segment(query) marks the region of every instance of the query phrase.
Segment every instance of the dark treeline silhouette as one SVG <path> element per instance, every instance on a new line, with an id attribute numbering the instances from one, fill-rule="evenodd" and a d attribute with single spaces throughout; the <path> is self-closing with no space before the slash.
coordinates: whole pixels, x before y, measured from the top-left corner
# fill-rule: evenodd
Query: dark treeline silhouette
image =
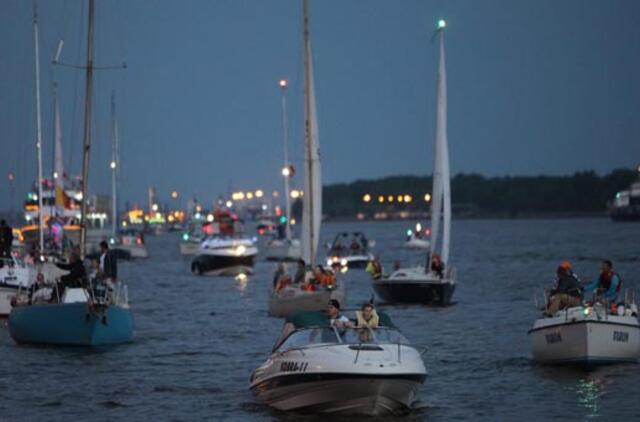
<path id="1" fill-rule="evenodd" d="M 477 174 L 458 174 L 451 180 L 452 199 L 455 212 L 481 216 L 504 216 L 566 214 L 605 213 L 609 201 L 614 197 L 615 193 L 628 187 L 636 179 L 637 174 L 634 170 L 618 169 L 601 177 L 593 171 L 582 171 L 568 176 L 517 176 L 487 177 Z M 330 218 L 353 218 L 359 211 L 371 216 L 374 212 L 404 209 L 410 211 L 428 210 L 429 205 L 423 198 L 431 189 L 431 177 L 405 176 L 394 176 L 376 180 L 360 180 L 347 184 L 328 185 L 323 188 L 323 213 Z M 411 195 L 411 203 L 397 202 L 398 195 Z M 368 194 L 371 198 L 369 202 L 364 202 L 363 197 Z M 393 202 L 387 201 L 390 195 L 394 195 Z M 379 196 L 384 196 L 384 202 L 377 201 Z M 296 204 L 295 210 L 299 212 L 300 204 Z"/>

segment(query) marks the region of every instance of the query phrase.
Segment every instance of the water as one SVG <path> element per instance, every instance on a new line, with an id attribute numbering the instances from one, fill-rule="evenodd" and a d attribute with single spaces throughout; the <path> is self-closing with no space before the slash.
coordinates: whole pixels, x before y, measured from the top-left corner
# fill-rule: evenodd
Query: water
<path id="1" fill-rule="evenodd" d="M 599 259 L 610 256 L 627 285 L 638 288 L 640 224 L 615 224 L 605 219 L 573 220 L 455 220 L 451 253 L 460 278 L 454 306 L 440 309 L 415 306 L 387 307 L 393 319 L 414 344 L 429 347 L 424 359 L 429 376 L 420 391 L 418 408 L 406 418 L 410 420 L 587 420 L 631 420 L 640 418 L 638 399 L 640 365 L 618 365 L 590 371 L 536 365 L 531 361 L 527 332 L 537 315 L 532 298 L 551 278 L 560 260 L 571 259 L 578 274 L 586 280 L 596 276 Z M 107 420 L 126 418 L 134 420 L 327 420 L 319 417 L 284 414 L 255 403 L 247 387 L 251 372 L 263 362 L 281 329 L 281 321 L 266 316 L 267 287 L 271 280 L 273 264 L 258 261 L 255 275 L 243 282 L 228 278 L 197 277 L 189 274 L 189 259 L 179 257 L 177 233 L 148 238 L 149 260 L 120 264 L 121 277 L 128 282 L 135 323 L 134 343 L 106 349 L 46 348 L 14 345 L 5 326 L 0 328 L 0 420 L 29 420 L 68 421 L 76 419 Z M 339 230 L 361 230 L 376 241 L 375 249 L 387 265 L 397 259 L 406 265 L 420 262 L 420 254 L 399 249 L 408 223 L 371 223 L 324 224 L 325 243 Z M 361 271 L 348 272 L 349 306 L 356 306 L 369 299 L 372 292 L 367 274 Z"/>

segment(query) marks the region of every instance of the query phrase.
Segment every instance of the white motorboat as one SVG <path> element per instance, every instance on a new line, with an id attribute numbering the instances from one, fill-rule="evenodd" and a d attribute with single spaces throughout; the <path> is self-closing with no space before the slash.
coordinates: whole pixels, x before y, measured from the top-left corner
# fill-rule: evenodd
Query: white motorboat
<path id="1" fill-rule="evenodd" d="M 591 365 L 624 362 L 636 362 L 640 357 L 640 325 L 637 306 L 633 300 L 626 300 L 622 303 L 617 305 L 616 311 L 612 312 L 610 307 L 598 302 L 593 305 L 588 305 L 573 307 L 558 311 L 554 316 L 538 318 L 528 334 L 531 342 L 533 359 L 539 362 L 550 364 L 572 364 Z"/>
<path id="2" fill-rule="evenodd" d="M 415 227 L 415 231 L 411 229 L 407 230 L 407 237 L 405 243 L 403 244 L 403 248 L 408 249 L 429 249 L 430 243 L 427 238 L 430 234 L 430 230 L 428 229 L 423 230 L 421 224 L 417 223 Z"/>
<path id="3" fill-rule="evenodd" d="M 9 315 L 11 311 L 11 299 L 16 296 L 19 290 L 28 288 L 35 279 L 35 269 L 25 265 L 23 261 L 17 259 L 13 256 L 9 257 L 0 257 L 0 317 L 5 317 Z"/>
<path id="4" fill-rule="evenodd" d="M 204 239 L 200 234 L 191 234 L 186 232 L 182 234 L 179 246 L 180 248 L 180 253 L 183 255 L 197 255 L 200 249 L 201 244 Z"/>
<path id="5" fill-rule="evenodd" d="M 258 401 L 283 411 L 288 411 L 375 415 L 396 414 L 410 409 L 415 400 L 418 389 L 426 377 L 426 370 L 420 353 L 396 328 L 386 314 L 379 312 L 381 326 L 377 328 L 354 328 L 338 329 L 332 326 L 323 312 L 297 314 L 287 320 L 281 336 L 267 361 L 254 371 L 250 380 L 250 389 Z"/>
<path id="6" fill-rule="evenodd" d="M 120 242 L 117 246 L 117 248 L 130 254 L 130 257 L 136 259 L 141 259 L 148 258 L 149 254 L 145 244 L 143 233 L 132 229 L 120 232 Z"/>
<path id="7" fill-rule="evenodd" d="M 345 288 L 343 280 L 338 281 L 331 270 L 324 270 L 323 278 L 327 276 L 332 279 L 329 283 L 318 279 L 316 260 L 321 222 L 322 212 L 322 185 L 318 125 L 313 77 L 311 46 L 309 31 L 308 6 L 305 0 L 304 7 L 303 31 L 304 41 L 304 125 L 305 129 L 304 138 L 304 185 L 302 201 L 301 247 L 301 261 L 306 266 L 305 275 L 284 288 L 277 288 L 281 283 L 277 280 L 270 292 L 269 301 L 269 314 L 273 316 L 287 316 L 297 311 L 323 310 L 329 298 L 336 298 L 341 304 L 345 304 Z M 281 280 L 289 277 L 283 275 Z"/>
<path id="8" fill-rule="evenodd" d="M 329 246 L 326 259 L 327 266 L 334 267 L 359 268 L 365 268 L 369 262 L 373 260 L 374 256 L 369 249 L 373 242 L 368 240 L 361 231 L 352 233 L 342 232 L 337 234 L 333 241 Z"/>
<path id="9" fill-rule="evenodd" d="M 299 239 L 274 238 L 269 240 L 266 246 L 265 253 L 265 258 L 270 261 L 296 261 L 301 259 L 301 247 Z"/>
<path id="10" fill-rule="evenodd" d="M 447 135 L 447 121 L 446 78 L 444 40 L 444 31 L 446 24 L 444 20 L 439 20 L 437 32 L 439 36 L 439 61 L 437 83 L 437 100 L 435 146 L 431 210 L 431 244 L 425 258 L 426 265 L 407 268 L 401 268 L 388 275 L 377 274 L 374 278 L 372 285 L 375 291 L 383 300 L 391 302 L 400 302 L 448 305 L 455 289 L 456 281 L 456 273 L 449 261 L 451 222 L 451 200 L 449 159 Z M 441 223 L 442 225 L 442 241 L 439 255 L 435 254 L 438 243 Z"/>

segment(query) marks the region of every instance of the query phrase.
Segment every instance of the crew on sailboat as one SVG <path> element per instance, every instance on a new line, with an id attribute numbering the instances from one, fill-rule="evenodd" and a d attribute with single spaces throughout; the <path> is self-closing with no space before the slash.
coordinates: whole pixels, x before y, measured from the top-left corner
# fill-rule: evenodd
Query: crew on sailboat
<path id="1" fill-rule="evenodd" d="M 555 289 L 551 291 L 550 299 L 545 311 L 545 315 L 552 316 L 556 314 L 559 310 L 580 305 L 582 301 L 582 293 L 579 281 L 571 270 L 571 264 L 567 261 L 563 261 L 558 267 L 556 272 L 557 276 Z"/>
<path id="2" fill-rule="evenodd" d="M 69 272 L 69 273 L 60 277 L 62 287 L 82 287 L 86 279 L 86 271 L 77 251 L 73 251 L 70 255 L 69 260 L 69 264 L 57 263 L 56 266 L 61 269 Z"/>
<path id="3" fill-rule="evenodd" d="M 8 225 L 4 219 L 0 221 L 0 257 L 11 257 L 11 251 L 14 235 L 13 237 L 13 232 L 12 228 Z"/>
<path id="4" fill-rule="evenodd" d="M 615 302 L 618 298 L 622 283 L 619 275 L 613 271 L 613 264 L 611 260 L 606 259 L 601 262 L 600 267 L 600 273 L 598 278 L 584 287 L 584 292 L 587 293 L 595 292 L 597 296 L 610 302 Z"/>

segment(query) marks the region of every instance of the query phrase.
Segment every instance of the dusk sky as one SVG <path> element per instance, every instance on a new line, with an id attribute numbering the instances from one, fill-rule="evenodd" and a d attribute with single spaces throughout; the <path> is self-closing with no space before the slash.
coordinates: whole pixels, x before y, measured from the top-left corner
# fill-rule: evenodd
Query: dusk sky
<path id="1" fill-rule="evenodd" d="M 569 174 L 577 170 L 593 169 L 602 174 L 619 167 L 634 167 L 640 163 L 640 0 L 433 0 L 311 0 L 310 16 L 324 184 L 401 174 L 427 175 L 431 173 L 434 130 L 437 44 L 430 42 L 438 17 L 449 21 L 446 35 L 449 105 L 449 138 L 452 173 L 475 172 L 490 176 L 501 175 Z M 109 194 L 109 103 L 112 90 L 116 90 L 121 146 L 121 196 L 133 202 L 144 203 L 148 186 L 154 185 L 165 200 L 176 189 L 183 199 L 195 195 L 205 203 L 228 190 L 272 190 L 281 187 L 282 138 L 279 78 L 291 80 L 288 92 L 291 156 L 299 168 L 302 157 L 302 1 L 228 0 L 185 1 L 97 0 L 95 65 L 111 65 L 127 61 L 127 70 L 96 70 L 94 127 L 90 191 Z M 9 208 L 8 172 L 16 173 L 14 207 L 19 207 L 36 175 L 35 148 L 35 101 L 31 1 L 3 0 L 0 4 L 0 175 L 0 209 Z M 51 174 L 53 142 L 52 82 L 55 74 L 60 86 L 65 165 L 70 174 L 80 174 L 84 84 L 84 71 L 50 65 L 60 38 L 65 40 L 61 61 L 84 65 L 87 6 L 80 0 L 39 1 L 44 158 L 46 175 Z M 302 186 L 301 170 L 292 182 Z"/>

